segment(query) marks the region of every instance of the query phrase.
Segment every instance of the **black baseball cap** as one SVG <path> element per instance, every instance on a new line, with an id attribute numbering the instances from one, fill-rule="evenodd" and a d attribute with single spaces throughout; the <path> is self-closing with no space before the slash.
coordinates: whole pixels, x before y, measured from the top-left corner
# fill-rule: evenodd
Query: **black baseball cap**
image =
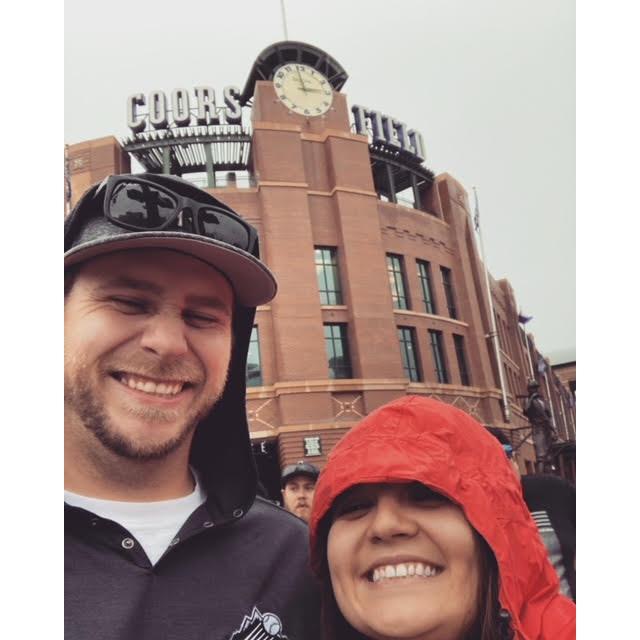
<path id="1" fill-rule="evenodd" d="M 99 184 L 92 186 L 79 201 L 65 221 L 65 268 L 98 256 L 127 249 L 152 248 L 170 249 L 201 259 L 222 273 L 230 282 L 238 303 L 249 308 L 268 303 L 276 295 L 277 285 L 274 275 L 259 258 L 257 230 L 232 209 L 207 192 L 178 177 L 162 174 L 142 173 L 109 176 Z"/>
<path id="2" fill-rule="evenodd" d="M 310 463 L 302 461 L 300 461 L 294 464 L 288 465 L 283 469 L 281 477 L 281 485 L 283 488 L 288 480 L 295 475 L 305 475 L 310 477 L 315 481 L 318 477 L 320 473 L 319 469 L 314 465 Z"/>

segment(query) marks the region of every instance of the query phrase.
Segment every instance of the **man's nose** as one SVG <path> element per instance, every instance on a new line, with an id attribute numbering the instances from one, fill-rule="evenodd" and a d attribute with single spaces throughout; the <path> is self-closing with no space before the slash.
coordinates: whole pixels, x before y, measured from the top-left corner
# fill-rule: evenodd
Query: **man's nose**
<path id="1" fill-rule="evenodd" d="M 185 325 L 181 316 L 173 313 L 166 312 L 156 314 L 148 320 L 144 329 L 141 342 L 142 348 L 163 357 L 170 356 L 176 357 L 184 355 L 188 350 Z"/>
<path id="2" fill-rule="evenodd" d="M 390 541 L 396 538 L 411 537 L 417 534 L 418 529 L 418 525 L 408 509 L 395 495 L 380 495 L 374 509 L 373 518 L 369 526 L 370 539 L 374 542 Z"/>

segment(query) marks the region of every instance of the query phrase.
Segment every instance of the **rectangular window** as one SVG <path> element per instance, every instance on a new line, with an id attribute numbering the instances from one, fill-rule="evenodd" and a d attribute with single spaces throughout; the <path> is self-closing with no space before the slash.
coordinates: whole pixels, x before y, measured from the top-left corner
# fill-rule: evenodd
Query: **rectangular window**
<path id="1" fill-rule="evenodd" d="M 337 252 L 335 248 L 327 247 L 315 247 L 315 263 L 318 286 L 322 305 L 339 305 L 343 304 L 338 268 L 337 257 Z"/>
<path id="2" fill-rule="evenodd" d="M 516 398 L 518 389 L 517 378 L 516 374 L 514 370 L 510 368 L 509 370 L 511 375 L 511 386 L 512 394 L 514 399 Z"/>
<path id="3" fill-rule="evenodd" d="M 494 314 L 498 336 L 498 342 L 501 350 L 508 354 L 508 345 L 504 328 L 504 322 L 503 324 L 502 319 L 494 309 Z"/>
<path id="4" fill-rule="evenodd" d="M 263 386 L 261 367 L 259 343 L 258 327 L 254 325 L 252 329 L 249 346 L 247 360 L 246 381 L 247 387 Z"/>
<path id="5" fill-rule="evenodd" d="M 329 377 L 333 379 L 342 378 L 352 378 L 352 372 L 348 345 L 347 328 L 347 324 L 330 323 L 324 325 L 325 342 L 329 369 Z"/>
<path id="6" fill-rule="evenodd" d="M 508 354 L 508 343 L 507 336 L 505 330 L 505 326 L 501 316 L 496 313 L 496 321 L 499 334 L 499 342 L 503 351 Z"/>
<path id="7" fill-rule="evenodd" d="M 445 267 L 440 267 L 445 295 L 449 316 L 454 319 L 457 319 L 457 312 L 455 304 L 455 299 L 454 295 L 451 270 Z"/>
<path id="8" fill-rule="evenodd" d="M 505 320 L 503 320 L 503 330 L 505 334 L 506 338 L 506 342 L 508 347 L 508 353 L 512 355 L 514 354 L 514 352 L 511 333 L 509 329 L 509 323 Z"/>
<path id="9" fill-rule="evenodd" d="M 436 378 L 439 383 L 448 384 L 449 380 L 444 353 L 443 336 L 441 331 L 433 330 L 429 330 L 430 339 L 435 370 Z"/>
<path id="10" fill-rule="evenodd" d="M 391 290 L 394 308 L 401 309 L 410 309 L 410 304 L 404 269 L 404 264 L 402 256 L 391 254 L 387 254 L 387 262 L 388 274 Z"/>
<path id="11" fill-rule="evenodd" d="M 413 382 L 417 382 L 422 380 L 415 334 L 415 329 L 410 327 L 398 327 L 398 336 L 400 344 L 403 366 L 406 377 Z"/>
<path id="12" fill-rule="evenodd" d="M 422 293 L 422 297 L 426 312 L 432 314 L 436 314 L 436 310 L 434 298 L 432 293 L 431 276 L 431 269 L 429 261 L 417 260 L 418 272 L 419 279 L 421 283 Z"/>
<path id="13" fill-rule="evenodd" d="M 464 340 L 464 336 L 455 334 L 453 336 L 455 347 L 457 360 L 460 374 L 461 384 L 467 386 L 471 385 L 467 361 Z"/>
<path id="14" fill-rule="evenodd" d="M 511 371 L 509 367 L 503 366 L 504 370 L 506 379 L 507 389 L 507 393 L 511 395 L 512 396 L 514 396 L 514 387 L 512 375 Z"/>

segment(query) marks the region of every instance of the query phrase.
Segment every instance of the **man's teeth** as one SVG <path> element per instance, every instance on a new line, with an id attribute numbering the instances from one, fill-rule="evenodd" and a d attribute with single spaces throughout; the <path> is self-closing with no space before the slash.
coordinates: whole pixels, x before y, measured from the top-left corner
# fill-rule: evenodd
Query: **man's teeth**
<path id="1" fill-rule="evenodd" d="M 167 395 L 171 396 L 177 394 L 183 389 L 184 382 L 156 382 L 145 379 L 138 378 L 129 374 L 122 374 L 119 379 L 123 384 L 131 388 L 147 393 L 159 395 Z"/>
<path id="2" fill-rule="evenodd" d="M 374 569 L 371 575 L 372 582 L 379 582 L 383 580 L 392 579 L 403 578 L 415 576 L 427 578 L 437 575 L 440 571 L 437 567 L 418 562 L 412 563 L 402 563 L 395 565 L 386 565 Z"/>

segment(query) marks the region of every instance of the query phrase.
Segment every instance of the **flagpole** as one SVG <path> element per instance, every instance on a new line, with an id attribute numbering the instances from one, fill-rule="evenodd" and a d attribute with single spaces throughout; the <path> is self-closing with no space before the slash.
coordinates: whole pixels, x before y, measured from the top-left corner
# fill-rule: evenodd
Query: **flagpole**
<path id="1" fill-rule="evenodd" d="M 288 40 L 286 17 L 285 9 L 284 0 L 280 0 L 282 17 L 282 18 L 285 40 Z"/>
<path id="2" fill-rule="evenodd" d="M 567 440 L 569 439 L 568 434 L 568 429 L 566 415 L 564 408 L 564 393 L 561 388 L 558 394 L 559 397 L 560 411 L 565 433 L 565 437 Z"/>
<path id="3" fill-rule="evenodd" d="M 553 426 L 557 429 L 557 425 L 555 417 L 555 414 L 553 406 L 553 402 L 551 394 L 547 375 L 546 370 L 546 361 L 545 363 L 545 368 L 543 372 L 543 377 L 544 377 L 547 394 L 552 421 Z"/>
<path id="4" fill-rule="evenodd" d="M 528 337 L 527 337 L 525 329 L 522 329 L 523 335 L 525 342 L 525 349 L 526 351 L 530 374 L 530 379 L 534 379 L 535 377 L 531 356 Z"/>
<path id="5" fill-rule="evenodd" d="M 529 366 L 529 380 L 534 379 L 534 374 L 532 362 L 529 348 L 528 344 L 528 340 L 524 326 L 533 318 L 529 317 L 523 315 L 519 310 L 518 315 L 518 328 L 521 333 L 521 338 L 520 343 L 525 349 L 527 357 L 527 361 Z"/>
<path id="6" fill-rule="evenodd" d="M 481 256 L 484 268 L 485 282 L 487 291 L 490 314 L 490 321 L 491 331 L 489 336 L 492 340 L 496 357 L 499 380 L 502 396 L 503 410 L 505 422 L 510 422 L 510 412 L 504 380 L 503 367 L 497 330 L 495 319 L 495 315 L 491 292 L 487 265 L 481 229 L 479 222 L 479 209 L 477 193 L 475 187 L 473 187 L 475 202 L 474 226 L 478 235 L 480 243 Z"/>

